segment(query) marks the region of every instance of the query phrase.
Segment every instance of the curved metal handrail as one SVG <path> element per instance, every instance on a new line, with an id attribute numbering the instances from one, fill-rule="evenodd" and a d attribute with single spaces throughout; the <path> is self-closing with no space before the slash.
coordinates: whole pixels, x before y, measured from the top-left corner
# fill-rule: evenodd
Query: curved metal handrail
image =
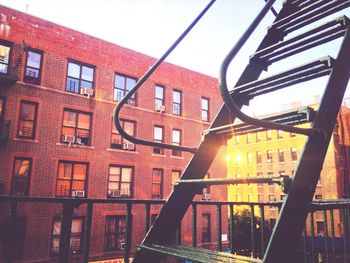
<path id="1" fill-rule="evenodd" d="M 143 76 L 139 79 L 135 85 L 121 100 L 116 106 L 113 113 L 113 120 L 116 128 L 121 136 L 134 143 L 148 146 L 165 148 L 182 151 L 190 152 L 194 153 L 196 150 L 196 148 L 156 142 L 137 138 L 130 135 L 124 130 L 120 123 L 119 115 L 121 109 L 125 104 L 132 96 L 143 84 L 149 77 L 167 57 L 176 47 L 191 30 L 209 9 L 213 5 L 216 0 L 211 0 L 207 5 L 194 20 L 170 47 L 163 55 L 162 57 L 157 60 Z"/>
<path id="2" fill-rule="evenodd" d="M 244 122 L 253 125 L 270 129 L 275 129 L 290 132 L 302 134 L 309 136 L 313 136 L 322 137 L 323 133 L 319 129 L 309 128 L 300 128 L 281 124 L 259 119 L 254 118 L 249 116 L 242 112 L 240 108 L 231 96 L 228 90 L 226 75 L 227 75 L 228 66 L 251 35 L 261 21 L 265 16 L 276 0 L 269 0 L 261 11 L 233 48 L 231 50 L 225 58 L 221 66 L 219 80 L 220 89 L 222 97 L 227 107 L 232 114 Z M 234 96 L 234 91 L 231 95 Z"/>

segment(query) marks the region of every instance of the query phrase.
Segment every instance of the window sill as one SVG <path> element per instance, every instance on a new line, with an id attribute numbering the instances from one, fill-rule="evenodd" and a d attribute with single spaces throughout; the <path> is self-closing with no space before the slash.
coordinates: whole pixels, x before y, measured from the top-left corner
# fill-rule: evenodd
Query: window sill
<path id="1" fill-rule="evenodd" d="M 139 154 L 139 152 L 137 151 L 132 151 L 120 149 L 112 148 L 107 148 L 107 151 L 115 152 L 124 153 Z"/>
<path id="2" fill-rule="evenodd" d="M 20 138 L 16 137 L 12 139 L 13 141 L 26 142 L 34 143 L 38 143 L 39 141 L 35 139 L 25 138 Z"/>
<path id="3" fill-rule="evenodd" d="M 66 146 L 68 148 L 78 148 L 91 149 L 95 149 L 95 147 L 93 146 L 84 145 L 74 144 L 68 145 L 70 144 L 58 142 L 57 141 L 56 145 L 61 146 Z"/>
<path id="4" fill-rule="evenodd" d="M 165 157 L 167 156 L 164 154 L 159 154 L 151 153 L 151 156 L 158 157 L 166 158 Z"/>
<path id="5" fill-rule="evenodd" d="M 185 158 L 182 156 L 172 156 L 171 154 L 170 158 L 183 160 Z"/>

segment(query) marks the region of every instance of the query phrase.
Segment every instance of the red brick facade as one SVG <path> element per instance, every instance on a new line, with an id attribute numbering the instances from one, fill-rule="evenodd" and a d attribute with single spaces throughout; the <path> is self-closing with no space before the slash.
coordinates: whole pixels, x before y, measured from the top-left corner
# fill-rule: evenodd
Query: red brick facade
<path id="1" fill-rule="evenodd" d="M 0 142 L 0 195 L 13 195 L 16 158 L 25 158 L 31 160 L 30 176 L 28 180 L 28 195 L 40 197 L 56 197 L 60 162 L 86 164 L 87 170 L 85 181 L 85 197 L 103 199 L 107 198 L 109 166 L 132 167 L 131 197 L 137 199 L 152 199 L 152 169 L 163 169 L 162 198 L 166 199 L 172 188 L 171 171 L 183 171 L 192 154 L 182 152 L 182 157 L 172 156 L 171 150 L 164 150 L 164 155 L 154 154 L 151 147 L 136 145 L 136 151 L 111 148 L 112 120 L 112 113 L 116 103 L 113 99 L 114 89 L 114 78 L 116 73 L 139 79 L 155 61 L 156 59 L 35 17 L 0 6 L 0 13 L 4 17 L 0 31 L 0 45 L 10 47 L 8 70 L 0 76 L 0 98 L 2 98 L 2 108 L 0 119 L 3 123 L 10 121 L 9 136 Z M 172 144 L 172 129 L 181 130 L 181 145 L 195 147 L 201 139 L 201 132 L 208 127 L 222 103 L 216 79 L 164 62 L 137 93 L 136 106 L 127 105 L 122 111 L 122 119 L 134 121 L 136 137 L 153 140 L 154 125 L 163 127 L 163 141 Z M 26 260 L 40 260 L 44 262 L 49 261 L 52 241 L 53 218 L 61 215 L 60 205 L 41 204 L 33 207 L 19 207 L 18 213 L 25 218 L 25 244 L 22 258 Z M 95 259 L 102 258 L 116 258 L 121 252 L 104 252 L 104 238 L 106 215 L 125 215 L 125 206 L 117 205 L 99 205 L 94 209 L 90 256 Z M 64 112 L 69 111 L 83 114 L 81 118 L 91 116 L 88 127 L 89 143 L 75 144 L 62 143 Z M 69 61 L 93 68 L 93 90 L 95 94 L 91 97 L 66 91 Z M 25 82 L 28 51 L 41 52 L 40 81 L 38 85 Z M 139 243 L 144 233 L 144 207 L 135 206 L 133 210 L 133 243 Z M 224 148 L 209 171 L 210 177 L 226 177 Z M 165 112 L 155 112 L 155 85 L 159 85 L 165 88 L 164 98 Z M 20 105 L 24 102 L 37 107 L 35 119 L 23 120 Z M 181 116 L 173 115 L 173 90 L 181 91 Z M 209 98 L 209 122 L 202 122 L 201 117 L 201 97 Z M 190 232 L 190 214 L 183 221 L 182 237 L 185 243 L 191 241 Z M 218 191 L 211 191 L 211 199 L 216 200 L 225 200 L 227 195 L 224 186 Z M 23 136 L 21 125 L 33 125 L 33 138 Z M 216 220 L 215 210 L 209 209 L 202 212 L 211 213 L 211 225 L 215 228 Z M 75 210 L 76 215 L 85 216 L 86 210 L 84 207 Z M 158 213 L 159 209 L 153 206 L 151 214 Z M 0 222 L 5 220 L 5 213 L 0 216 Z M 17 79 L 16 83 L 11 83 L 11 78 Z M 76 122 L 74 129 L 81 129 Z M 214 228 L 212 240 L 216 240 Z M 6 211 L 7 207 L 3 206 L 0 211 Z M 199 210 L 198 228 L 201 214 Z"/>

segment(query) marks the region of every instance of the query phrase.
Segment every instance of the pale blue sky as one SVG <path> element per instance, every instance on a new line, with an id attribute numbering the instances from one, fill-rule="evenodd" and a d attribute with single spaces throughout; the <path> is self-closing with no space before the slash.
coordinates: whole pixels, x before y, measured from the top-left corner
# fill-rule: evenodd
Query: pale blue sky
<path id="1" fill-rule="evenodd" d="M 73 29 L 83 32 L 154 57 L 160 57 L 168 47 L 210 0 L 69 0 L 52 1 L 48 0 L 0 0 L 0 3 Z M 263 6 L 264 0 L 217 0 L 202 20 L 166 61 L 218 78 L 219 68 L 222 60 Z M 324 86 L 325 78 L 308 84 L 292 87 L 287 94 L 284 90 L 266 98 L 257 99 L 252 102 L 253 110 L 249 112 L 259 115 L 280 109 L 284 104 L 293 101 L 302 100 L 306 103 L 312 102 L 314 95 L 320 94 L 319 87 Z M 228 77 L 231 88 L 248 62 L 249 55 L 253 53 L 265 34 L 267 27 L 274 18 L 271 11 L 231 66 Z M 270 67 L 274 73 L 290 65 L 298 65 L 305 62 L 305 53 L 280 64 Z M 323 47 L 309 54 L 311 60 L 328 54 L 335 55 L 337 43 L 333 42 L 327 47 Z M 283 0 L 277 0 L 275 6 L 278 11 Z M 265 103 L 268 98 L 269 103 Z"/>

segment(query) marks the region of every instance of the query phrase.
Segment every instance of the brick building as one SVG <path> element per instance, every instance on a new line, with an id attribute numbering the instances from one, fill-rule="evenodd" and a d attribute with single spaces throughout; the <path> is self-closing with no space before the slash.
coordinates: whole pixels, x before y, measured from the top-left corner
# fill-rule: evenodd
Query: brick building
<path id="1" fill-rule="evenodd" d="M 191 157 L 190 153 L 135 145 L 123 139 L 112 126 L 112 113 L 115 105 L 156 60 L 153 58 L 116 45 L 0 5 L 1 22 L 0 30 L 0 194 L 7 195 L 45 197 L 68 197 L 106 199 L 132 198 L 137 199 L 166 199 L 172 188 L 172 182 L 178 177 Z M 122 123 L 127 133 L 146 139 L 194 147 L 200 142 L 202 131 L 208 127 L 222 103 L 217 84 L 217 79 L 164 62 L 122 110 Z M 59 205 L 44 203 L 19 206 L 17 212 L 20 218 L 15 238 L 18 242 L 17 259 L 34 262 L 46 262 L 54 260 L 58 249 L 61 209 Z M 91 259 L 119 258 L 122 252 L 125 229 L 125 205 L 101 204 L 94 209 L 90 251 Z M 198 226 L 204 234 L 198 237 L 198 243 L 209 243 L 215 239 L 215 209 L 198 209 Z M 75 208 L 72 228 L 71 251 L 78 262 L 81 251 L 81 239 L 83 235 L 86 207 Z M 140 242 L 144 234 L 145 210 L 133 206 L 133 244 Z M 209 171 L 208 177 L 222 177 L 226 174 L 225 149 L 223 149 Z M 184 243 L 191 241 L 190 214 L 182 221 L 182 239 Z M 215 200 L 226 200 L 226 188 L 217 186 L 220 190 L 204 196 Z M 0 204 L 0 220 L 3 233 L 8 209 L 7 204 Z M 5 241 L 10 234 L 0 237 L 0 255 Z M 160 206 L 152 206 L 151 217 L 159 213 Z"/>
<path id="2" fill-rule="evenodd" d="M 254 132 L 235 136 L 228 141 L 228 155 L 231 159 L 228 163 L 228 177 L 234 177 L 277 176 L 282 174 L 290 176 L 293 176 L 307 139 L 307 137 L 303 135 L 273 130 L 266 130 L 268 131 Z M 347 154 L 348 150 L 349 120 L 349 108 L 342 107 L 338 116 L 336 124 L 328 149 L 319 181 L 314 196 L 314 200 L 327 199 L 338 199 L 347 198 L 349 193 L 349 172 L 348 156 Z M 282 201 L 285 196 L 282 187 L 276 184 L 257 184 L 237 185 L 229 186 L 228 195 L 230 201 L 257 202 Z M 314 216 L 314 227 L 317 235 L 323 235 L 324 231 L 324 216 L 323 212 L 316 212 Z M 273 227 L 278 216 L 278 209 L 273 206 L 264 209 L 265 218 L 270 222 L 271 227 Z M 342 235 L 342 218 L 337 211 L 334 215 L 336 225 L 335 232 L 336 236 Z M 317 110 L 317 103 L 309 106 Z M 299 126 L 302 127 L 310 127 L 307 123 Z M 310 226 L 309 219 L 305 225 Z M 257 208 L 256 212 L 259 216 L 260 212 Z M 301 109 L 301 103 L 299 107 L 294 109 Z M 281 111 L 280 114 L 285 113 Z"/>

